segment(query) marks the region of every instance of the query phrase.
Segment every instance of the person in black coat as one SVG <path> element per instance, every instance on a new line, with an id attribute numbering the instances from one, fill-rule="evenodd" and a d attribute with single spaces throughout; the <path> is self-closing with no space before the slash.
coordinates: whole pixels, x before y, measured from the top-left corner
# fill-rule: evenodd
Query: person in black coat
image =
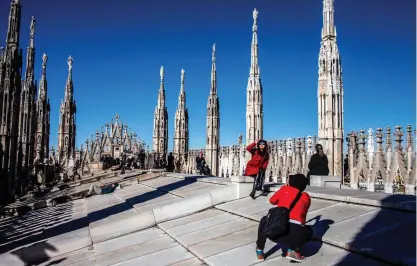
<path id="1" fill-rule="evenodd" d="M 310 176 L 312 175 L 327 176 L 329 173 L 328 163 L 328 159 L 326 155 L 325 155 L 323 151 L 323 147 L 321 144 L 317 144 L 316 147 L 316 153 L 312 156 L 308 165 L 309 173 L 308 171 L 307 177 L 308 181 L 308 185 L 310 185 Z"/>

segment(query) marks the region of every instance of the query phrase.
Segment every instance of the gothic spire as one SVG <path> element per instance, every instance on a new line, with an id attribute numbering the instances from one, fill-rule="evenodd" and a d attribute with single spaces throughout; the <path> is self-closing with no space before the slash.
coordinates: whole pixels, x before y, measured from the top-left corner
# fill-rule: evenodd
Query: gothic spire
<path id="1" fill-rule="evenodd" d="M 68 65 L 68 76 L 66 85 L 65 96 L 65 101 L 67 101 L 72 102 L 73 84 L 72 77 L 73 59 L 71 55 L 70 55 L 67 61 Z"/>
<path id="2" fill-rule="evenodd" d="M 178 103 L 178 109 L 182 109 L 185 108 L 186 104 L 186 99 L 184 87 L 185 77 L 185 71 L 183 68 L 181 71 L 181 85 L 179 98 Z"/>
<path id="3" fill-rule="evenodd" d="M 335 39 L 336 37 L 336 28 L 334 22 L 334 0 L 323 0 L 323 22 L 322 35 L 321 33 L 322 40 L 329 39 Z"/>
<path id="4" fill-rule="evenodd" d="M 19 0 L 12 0 L 10 5 L 11 5 L 9 16 L 8 30 L 7 35 L 7 42 L 6 40 L 7 47 L 13 47 L 17 48 L 19 45 L 20 32 L 21 12 L 21 6 Z"/>
<path id="5" fill-rule="evenodd" d="M 184 87 L 185 75 L 185 71 L 183 68 L 181 71 L 181 92 L 184 92 Z"/>
<path id="6" fill-rule="evenodd" d="M 211 85 L 210 94 L 217 94 L 217 80 L 216 63 L 216 45 L 214 42 L 212 49 L 212 62 L 211 79 Z"/>
<path id="7" fill-rule="evenodd" d="M 158 104 L 157 108 L 161 108 L 164 109 L 165 107 L 165 98 L 164 81 L 164 77 L 165 71 L 164 73 L 164 68 L 165 67 L 161 66 L 160 71 L 160 79 L 161 79 L 160 83 L 160 87 L 158 97 Z"/>
<path id="8" fill-rule="evenodd" d="M 252 32 L 253 30 L 251 49 L 251 65 L 250 72 L 251 76 L 254 76 L 259 74 L 258 55 L 258 39 L 257 32 L 258 28 L 257 23 L 258 14 L 259 14 L 256 8 L 255 8 L 253 12 L 253 23 Z"/>
<path id="9" fill-rule="evenodd" d="M 34 44 L 35 30 L 36 22 L 35 17 L 32 16 L 30 27 L 30 30 L 29 45 L 27 49 L 27 59 L 25 75 L 27 85 L 25 86 L 24 89 L 30 89 L 26 86 L 32 84 L 33 84 L 34 76 L 35 51 Z"/>
<path id="10" fill-rule="evenodd" d="M 39 86 L 38 99 L 41 100 L 41 99 L 45 94 L 46 96 L 47 89 L 46 70 L 47 65 L 48 57 L 45 53 L 43 53 L 42 60 L 42 72 L 40 81 Z"/>
<path id="11" fill-rule="evenodd" d="M 30 32 L 29 47 L 33 48 L 34 46 L 34 41 L 35 31 L 36 21 L 34 16 L 32 16 L 30 27 Z"/>

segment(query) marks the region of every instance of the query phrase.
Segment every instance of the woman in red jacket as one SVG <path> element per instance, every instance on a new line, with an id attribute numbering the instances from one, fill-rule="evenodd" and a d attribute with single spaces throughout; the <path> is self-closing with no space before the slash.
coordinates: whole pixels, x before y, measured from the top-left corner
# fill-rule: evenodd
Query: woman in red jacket
<path id="1" fill-rule="evenodd" d="M 309 209 L 311 201 L 309 194 L 304 191 L 307 185 L 307 178 L 302 174 L 290 175 L 288 185 L 281 187 L 270 199 L 270 203 L 279 207 L 284 207 L 289 208 L 291 204 L 297 196 L 299 192 L 302 192 L 301 196 L 291 211 L 289 216 L 290 220 L 289 231 L 277 239 L 271 239 L 271 241 L 278 243 L 288 248 L 285 256 L 292 261 L 302 262 L 306 258 L 299 253 L 299 248 L 311 239 L 312 235 L 312 229 L 305 225 L 307 213 Z M 263 229 L 266 217 L 263 217 L 260 222 L 258 230 L 257 247 L 256 253 L 259 261 L 264 261 L 264 254 L 263 250 L 265 245 L 266 239 L 263 233 Z"/>
<path id="2" fill-rule="evenodd" d="M 269 156 L 268 151 L 267 142 L 264 140 L 258 140 L 247 147 L 247 151 L 251 153 L 252 157 L 247 164 L 245 170 L 245 175 L 250 176 L 254 178 L 259 174 L 260 181 L 258 186 L 253 188 L 252 192 L 250 194 L 251 197 L 254 198 L 256 190 L 261 191 L 263 188 L 263 184 L 265 177 L 265 171 L 268 165 Z"/>

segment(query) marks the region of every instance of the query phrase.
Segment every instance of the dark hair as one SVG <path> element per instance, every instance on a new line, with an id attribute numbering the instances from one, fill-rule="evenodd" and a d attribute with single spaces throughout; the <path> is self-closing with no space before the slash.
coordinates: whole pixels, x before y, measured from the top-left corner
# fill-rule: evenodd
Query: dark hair
<path id="1" fill-rule="evenodd" d="M 316 148 L 315 146 L 316 150 L 316 152 L 319 152 L 319 148 L 323 149 L 323 146 L 320 144 L 316 144 Z"/>
<path id="2" fill-rule="evenodd" d="M 307 186 L 308 182 L 306 176 L 305 176 L 302 174 L 294 174 L 296 175 L 291 175 L 289 176 L 289 180 L 288 182 L 289 186 L 296 188 L 300 190 L 300 192 L 303 192 Z"/>
<path id="3" fill-rule="evenodd" d="M 264 156 L 264 160 L 268 160 L 269 159 L 268 146 L 267 141 L 266 141 L 262 139 L 260 140 L 259 140 L 256 146 L 257 146 L 257 151 L 263 158 Z M 262 142 L 265 146 L 263 151 L 261 151 L 259 147 Z"/>

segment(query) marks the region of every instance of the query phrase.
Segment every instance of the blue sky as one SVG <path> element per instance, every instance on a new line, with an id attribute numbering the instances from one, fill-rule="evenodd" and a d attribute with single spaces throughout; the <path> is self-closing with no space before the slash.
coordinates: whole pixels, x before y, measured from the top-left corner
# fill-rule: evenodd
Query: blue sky
<path id="1" fill-rule="evenodd" d="M 261 74 L 264 90 L 264 139 L 276 139 L 317 135 L 317 64 L 322 23 L 322 0 L 239 1 L 203 0 L 152 1 L 46 0 L 39 1 L 22 0 L 21 46 L 26 51 L 31 15 L 37 18 L 35 43 L 36 49 L 36 77 L 40 77 L 42 52 L 48 53 L 48 93 L 51 100 L 51 145 L 56 145 L 59 109 L 59 103 L 63 97 L 67 73 L 67 57 L 72 54 L 74 61 L 73 76 L 77 106 L 77 147 L 117 113 L 149 144 L 152 136 L 153 116 L 159 85 L 159 69 L 162 64 L 165 68 L 165 84 L 169 117 L 169 149 L 172 149 L 174 120 L 180 86 L 180 72 L 183 67 L 186 72 L 185 88 L 189 113 L 190 148 L 204 147 L 207 97 L 210 89 L 211 47 L 216 42 L 217 56 L 218 90 L 221 107 L 221 145 L 235 144 L 240 133 L 245 131 L 246 86 L 249 72 L 252 17 L 253 7 L 259 10 L 258 29 Z M 354 130 L 400 125 L 416 124 L 416 34 L 415 1 L 381 0 L 335 0 L 337 33 L 342 62 L 345 93 L 345 134 Z M 10 0 L 0 0 L 0 36 L 5 41 Z"/>

